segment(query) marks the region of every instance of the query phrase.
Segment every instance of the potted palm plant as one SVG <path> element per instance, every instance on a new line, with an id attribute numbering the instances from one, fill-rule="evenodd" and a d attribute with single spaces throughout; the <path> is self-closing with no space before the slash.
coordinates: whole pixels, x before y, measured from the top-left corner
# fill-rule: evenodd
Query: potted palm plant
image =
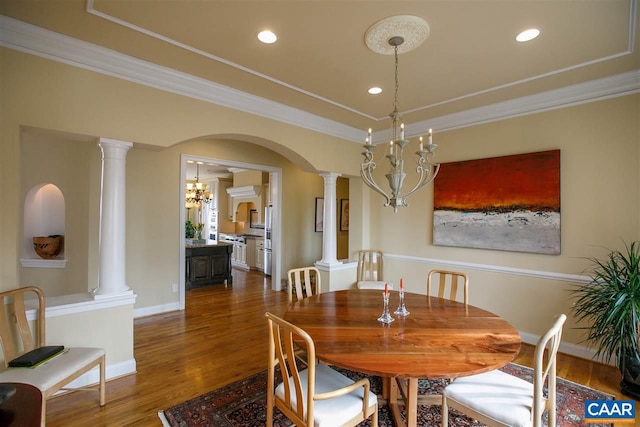
<path id="1" fill-rule="evenodd" d="M 588 322 L 586 341 L 594 346 L 596 350 L 594 357 L 609 360 L 614 359 L 622 375 L 621 390 L 624 394 L 640 399 L 640 361 L 639 346 L 640 296 L 640 241 L 635 241 L 625 247 L 625 251 L 610 251 L 605 259 L 591 258 L 593 268 L 590 275 L 591 280 L 587 283 L 579 285 L 572 291 L 575 298 L 573 311 L 577 320 Z"/>

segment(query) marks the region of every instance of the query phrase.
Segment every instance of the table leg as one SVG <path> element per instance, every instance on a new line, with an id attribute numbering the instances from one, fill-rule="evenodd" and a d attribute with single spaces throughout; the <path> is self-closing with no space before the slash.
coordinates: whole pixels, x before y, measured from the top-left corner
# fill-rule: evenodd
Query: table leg
<path id="1" fill-rule="evenodd" d="M 417 427 L 418 391 L 418 378 L 403 379 L 391 378 L 383 380 L 383 393 L 387 393 L 386 391 L 388 386 L 388 402 L 390 410 L 396 426 Z M 400 409 L 398 405 L 399 400 L 404 400 L 406 423 L 402 418 Z M 406 386 L 400 388 L 399 381 L 406 381 Z"/>
<path id="2" fill-rule="evenodd" d="M 383 377 L 382 380 L 382 397 L 387 401 L 389 401 L 390 389 L 390 384 L 392 379 L 388 377 Z"/>
<path id="3" fill-rule="evenodd" d="M 399 389 L 396 378 L 390 378 L 388 382 L 389 395 L 388 399 L 388 403 L 391 414 L 397 427 L 403 426 L 405 425 L 401 415 L 401 412 L 398 405 L 398 402 L 400 395 Z"/>
<path id="4" fill-rule="evenodd" d="M 409 378 L 408 381 L 407 394 L 405 404 L 406 415 L 407 423 L 407 427 L 415 427 L 417 424 L 417 414 L 418 382 L 418 378 Z"/>

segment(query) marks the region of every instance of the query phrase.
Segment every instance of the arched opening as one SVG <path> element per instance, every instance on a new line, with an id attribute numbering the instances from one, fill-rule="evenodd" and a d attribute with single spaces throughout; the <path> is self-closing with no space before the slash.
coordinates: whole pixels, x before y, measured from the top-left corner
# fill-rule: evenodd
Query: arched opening
<path id="1" fill-rule="evenodd" d="M 56 185 L 49 183 L 42 183 L 33 187 L 27 194 L 24 205 L 23 220 L 22 256 L 21 260 L 22 266 L 31 267 L 63 268 L 66 263 L 64 248 L 65 222 L 65 200 L 61 191 Z M 36 253 L 34 246 L 33 237 L 62 236 L 60 252 L 54 258 L 46 259 Z"/>

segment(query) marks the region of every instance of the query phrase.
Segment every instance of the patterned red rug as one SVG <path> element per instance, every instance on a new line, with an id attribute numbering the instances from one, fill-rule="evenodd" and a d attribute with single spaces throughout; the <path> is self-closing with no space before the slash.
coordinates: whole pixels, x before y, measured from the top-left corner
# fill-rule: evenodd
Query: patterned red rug
<path id="1" fill-rule="evenodd" d="M 159 415 L 164 425 L 170 427 L 256 427 L 265 425 L 266 383 L 266 370 L 248 378 L 236 382 L 160 412 Z M 584 400 L 612 400 L 614 396 L 562 379 L 558 379 L 557 390 L 557 425 L 561 427 L 573 427 L 584 426 Z M 424 427 L 439 427 L 441 423 L 441 408 L 437 405 L 419 407 L 418 425 Z M 485 425 L 472 420 L 451 408 L 449 418 L 449 426 L 478 427 Z M 439 394 L 444 384 L 444 380 L 419 380 L 420 393 Z M 532 382 L 532 369 L 511 363 L 501 370 Z M 394 423 L 387 405 L 382 405 L 379 410 L 379 427 L 394 427 Z M 275 408 L 274 427 L 292 426 L 291 422 Z M 372 391 L 381 394 L 382 382 L 379 377 L 370 377 Z M 363 374 L 340 369 L 344 373 L 353 379 L 361 378 Z M 359 426 L 370 426 L 369 420 Z M 599 426 L 591 423 L 592 427 Z"/>

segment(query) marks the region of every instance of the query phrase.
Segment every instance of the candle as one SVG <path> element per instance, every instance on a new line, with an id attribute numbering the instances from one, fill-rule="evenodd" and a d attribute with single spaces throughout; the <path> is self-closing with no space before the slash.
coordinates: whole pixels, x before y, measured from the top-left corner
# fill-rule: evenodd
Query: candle
<path id="1" fill-rule="evenodd" d="M 428 135 L 428 142 L 431 146 L 432 142 L 432 130 L 430 127 Z"/>
<path id="2" fill-rule="evenodd" d="M 393 141 L 390 141 L 390 155 L 393 155 Z"/>
<path id="3" fill-rule="evenodd" d="M 385 294 L 388 294 L 388 283 L 385 283 L 385 287 L 384 290 Z"/>
<path id="4" fill-rule="evenodd" d="M 368 130 L 368 136 L 366 140 L 368 146 L 372 144 L 372 130 L 370 127 Z"/>
<path id="5" fill-rule="evenodd" d="M 423 148 L 423 138 L 421 135 L 419 139 L 420 143 L 419 148 L 420 151 L 424 151 Z"/>
<path id="6" fill-rule="evenodd" d="M 404 123 L 401 123 L 400 128 L 400 139 L 403 140 L 404 140 Z"/>
<path id="7" fill-rule="evenodd" d="M 404 289 L 403 284 L 403 280 L 401 277 L 400 282 L 400 289 L 402 290 Z"/>

